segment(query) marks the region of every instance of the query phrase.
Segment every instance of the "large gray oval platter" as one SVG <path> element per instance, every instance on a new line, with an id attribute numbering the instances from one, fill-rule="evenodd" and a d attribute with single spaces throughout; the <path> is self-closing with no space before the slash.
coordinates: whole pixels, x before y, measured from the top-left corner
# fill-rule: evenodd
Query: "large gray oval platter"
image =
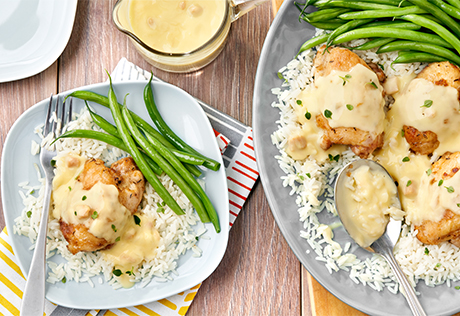
<path id="1" fill-rule="evenodd" d="M 280 229 L 291 248 L 300 261 L 316 280 L 335 296 L 344 302 L 365 313 L 373 315 L 390 316 L 411 315 L 410 310 L 402 294 L 395 295 L 386 290 L 379 292 L 373 290 L 369 287 L 355 284 L 348 276 L 348 272 L 342 271 L 330 275 L 323 263 L 314 260 L 316 255 L 305 240 L 301 238 L 299 232 L 303 229 L 298 214 L 294 196 L 289 196 L 290 188 L 283 188 L 280 178 L 283 174 L 274 156 L 278 154 L 276 147 L 272 145 L 270 136 L 277 128 L 276 122 L 279 118 L 278 110 L 270 106 L 277 99 L 271 92 L 271 88 L 281 86 L 281 81 L 277 75 L 279 69 L 293 59 L 301 45 L 314 34 L 313 28 L 305 22 L 299 23 L 298 18 L 299 12 L 291 0 L 286 0 L 282 6 L 271 26 L 263 47 L 256 76 L 254 93 L 253 122 L 255 149 L 261 179 L 271 210 Z M 460 291 L 454 289 L 455 284 L 450 287 L 444 285 L 430 288 L 420 281 L 416 289 L 420 294 L 419 298 L 428 315 L 451 315 L 460 310 Z M 334 231 L 336 241 L 343 245 L 351 240 L 340 227 Z M 366 258 L 369 254 L 355 247 L 351 250 L 360 258 Z M 327 223 L 336 220 L 326 214 L 320 214 L 319 219 Z"/>

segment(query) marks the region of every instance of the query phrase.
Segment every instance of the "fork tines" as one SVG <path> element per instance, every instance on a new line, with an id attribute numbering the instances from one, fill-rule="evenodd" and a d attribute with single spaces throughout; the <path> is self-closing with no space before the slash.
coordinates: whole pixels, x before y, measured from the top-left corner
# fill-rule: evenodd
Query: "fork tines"
<path id="1" fill-rule="evenodd" d="M 58 134 L 67 123 L 71 121 L 72 117 L 72 103 L 73 99 L 70 98 L 68 114 L 66 118 L 66 102 L 60 102 L 60 98 L 59 94 L 55 99 L 55 102 L 53 102 L 53 93 L 50 98 L 47 113 L 44 130 L 44 136 L 46 136 L 52 132 L 54 137 L 60 136 L 56 134 Z"/>

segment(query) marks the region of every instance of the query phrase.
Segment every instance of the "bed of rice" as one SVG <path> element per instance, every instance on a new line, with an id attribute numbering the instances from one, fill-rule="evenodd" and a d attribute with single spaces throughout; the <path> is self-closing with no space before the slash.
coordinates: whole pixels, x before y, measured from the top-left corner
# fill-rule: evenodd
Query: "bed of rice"
<path id="1" fill-rule="evenodd" d="M 309 87 L 313 79 L 313 60 L 316 50 L 312 49 L 304 52 L 279 70 L 285 80 L 280 87 L 273 88 L 272 93 L 276 95 L 278 100 L 271 105 L 280 110 L 280 118 L 277 122 L 278 128 L 271 136 L 272 142 L 279 150 L 279 154 L 275 158 L 286 175 L 281 177 L 283 186 L 291 188 L 290 194 L 295 195 L 300 220 L 304 228 L 299 235 L 305 239 L 314 251 L 317 260 L 324 262 L 325 268 L 331 273 L 341 270 L 348 271 L 350 278 L 357 284 L 367 285 L 378 291 L 385 289 L 395 294 L 399 291 L 399 287 L 390 268 L 382 257 L 370 254 L 365 258 L 360 259 L 353 253 L 357 246 L 349 242 L 340 244 L 329 237 L 327 232 L 341 226 L 338 216 L 334 223 L 321 223 L 317 216 L 321 211 L 337 216 L 333 200 L 333 186 L 336 174 L 349 162 L 358 158 L 351 150 L 344 151 L 338 162 L 328 161 L 322 165 L 310 158 L 300 161 L 293 160 L 284 150 L 289 135 L 299 127 L 293 107 L 300 92 Z M 436 245 L 423 245 L 416 237 L 413 227 L 403 225 L 401 237 L 395 249 L 395 256 L 414 287 L 422 279 L 428 287 L 446 283 L 449 287 L 460 278 L 460 249 L 447 242 Z M 356 53 L 367 62 L 372 62 L 382 66 L 387 76 L 402 75 L 421 72 L 425 64 L 390 64 L 397 56 L 397 52 L 377 55 L 374 50 Z M 345 46 L 356 46 L 362 44 L 365 40 L 356 40 Z M 387 106 L 391 107 L 393 100 L 390 96 L 386 98 Z"/>
<path id="2" fill-rule="evenodd" d="M 157 211 L 157 203 L 163 202 L 148 182 L 139 210 L 143 214 L 155 219 L 155 226 L 161 237 L 155 259 L 142 264 L 138 272 L 131 277 L 131 281 L 139 282 L 139 286 L 145 286 L 152 280 L 159 282 L 165 282 L 173 279 L 177 266 L 177 259 L 191 249 L 192 256 L 197 257 L 201 256 L 201 250 L 197 245 L 198 238 L 207 239 L 205 227 L 200 221 L 191 204 L 182 192 L 167 175 L 163 174 L 160 179 L 163 184 L 175 199 L 186 214 L 178 217 L 169 207 L 164 206 L 164 213 Z M 113 265 L 105 260 L 100 252 L 80 252 L 75 255 L 71 254 L 66 247 L 66 242 L 59 228 L 58 220 L 54 219 L 49 222 L 47 250 L 47 260 L 58 254 L 65 260 L 48 260 L 49 271 L 47 281 L 51 283 L 73 281 L 80 282 L 87 282 L 93 287 L 97 283 L 107 282 L 115 288 L 121 287 L 113 273 Z M 40 185 L 36 186 L 31 186 L 26 182 L 18 184 L 21 188 L 19 192 L 22 198 L 24 206 L 21 216 L 15 219 L 14 233 L 26 236 L 30 239 L 31 245 L 30 249 L 33 250 L 38 231 L 41 214 L 44 190 L 44 179 L 41 174 L 39 166 L 35 165 Z M 109 165 L 127 154 L 122 151 L 102 142 L 89 139 L 69 139 L 57 143 L 56 147 L 59 153 L 73 152 L 87 157 L 100 158 Z M 65 128 L 66 130 L 79 129 L 100 130 L 92 121 L 88 111 L 83 109 Z M 50 140 L 43 137 L 42 132 L 43 126 L 38 126 L 34 132 L 42 138 L 41 144 L 32 141 L 31 155 L 38 155 L 41 147 Z"/>

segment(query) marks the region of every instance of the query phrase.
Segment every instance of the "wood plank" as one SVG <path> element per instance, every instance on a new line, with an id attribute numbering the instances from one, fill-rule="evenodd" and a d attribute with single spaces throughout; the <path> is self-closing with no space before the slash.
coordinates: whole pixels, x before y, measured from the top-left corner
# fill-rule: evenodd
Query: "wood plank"
<path id="1" fill-rule="evenodd" d="M 57 94 L 57 84 L 56 77 L 58 69 L 56 61 L 49 68 L 37 75 L 24 79 L 0 84 L 0 155 L 2 154 L 4 145 L 8 132 L 13 124 L 21 114 L 33 105 L 44 99 L 49 98 L 52 93 Z M 0 232 L 5 226 L 5 221 L 3 215 L 3 208 L 0 203 Z M 43 113 L 43 120 L 45 117 L 45 113 Z"/>

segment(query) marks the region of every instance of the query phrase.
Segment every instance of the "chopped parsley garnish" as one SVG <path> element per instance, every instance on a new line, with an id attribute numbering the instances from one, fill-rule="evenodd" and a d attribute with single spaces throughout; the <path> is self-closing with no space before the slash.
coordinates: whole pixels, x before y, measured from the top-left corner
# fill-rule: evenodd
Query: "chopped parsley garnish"
<path id="1" fill-rule="evenodd" d="M 282 80 L 286 80 L 282 74 L 283 73 L 279 72 L 277 74 L 278 78 Z"/>
<path id="2" fill-rule="evenodd" d="M 84 195 L 82 198 L 83 201 L 87 199 L 87 196 Z"/>
<path id="3" fill-rule="evenodd" d="M 74 211 L 74 215 L 77 216 L 77 211 Z"/>
<path id="4" fill-rule="evenodd" d="M 427 176 L 430 176 L 432 172 L 431 168 L 430 170 L 429 168 L 426 172 Z"/>
<path id="5" fill-rule="evenodd" d="M 332 156 L 330 153 L 328 156 L 330 161 L 334 161 L 338 162 L 340 158 L 340 154 L 336 155 L 337 156 Z"/>
<path id="6" fill-rule="evenodd" d="M 32 214 L 32 211 L 28 211 L 27 213 L 27 217 L 30 218 Z"/>
<path id="7" fill-rule="evenodd" d="M 407 187 L 411 185 L 412 183 L 412 181 L 410 180 L 408 180 L 406 186 Z"/>
<path id="8" fill-rule="evenodd" d="M 306 173 L 306 175 L 308 178 L 312 178 L 311 177 L 310 173 Z"/>
<path id="9" fill-rule="evenodd" d="M 423 105 L 420 107 L 424 107 L 428 108 L 432 106 L 433 102 L 432 100 L 425 100 Z"/>
<path id="10" fill-rule="evenodd" d="M 402 160 L 403 162 L 407 162 L 410 161 L 410 158 L 406 156 L 406 158 L 405 156 Z"/>
<path id="11" fill-rule="evenodd" d="M 115 239 L 115 243 L 116 242 L 120 241 L 121 237 L 119 236 Z"/>
<path id="12" fill-rule="evenodd" d="M 378 86 L 372 81 L 367 83 L 368 84 L 369 84 L 375 88 L 376 89 L 378 89 Z"/>
<path id="13" fill-rule="evenodd" d="M 350 109 L 350 111 L 354 109 L 354 106 L 350 104 L 347 104 L 346 106 L 349 111 Z"/>
<path id="14" fill-rule="evenodd" d="M 308 120 L 312 119 L 311 118 L 311 113 L 307 111 L 305 114 L 305 118 Z"/>
<path id="15" fill-rule="evenodd" d="M 381 64 L 376 64 L 383 70 L 384 70 L 384 66 Z"/>
<path id="16" fill-rule="evenodd" d="M 129 275 L 134 275 L 133 269 L 135 268 L 133 266 L 132 269 L 129 271 L 124 272 Z"/>
<path id="17" fill-rule="evenodd" d="M 441 179 L 440 181 L 439 179 L 438 186 L 441 186 L 443 183 L 443 179 Z"/>
<path id="18" fill-rule="evenodd" d="M 299 178 L 303 181 L 306 179 L 302 176 L 304 175 L 299 175 Z"/>
<path id="19" fill-rule="evenodd" d="M 91 216 L 92 219 L 96 219 L 98 216 L 97 210 L 96 212 L 95 210 Z"/>
<path id="20" fill-rule="evenodd" d="M 114 232 L 117 232 L 116 226 L 113 224 L 112 223 L 111 227 Z"/>
<path id="21" fill-rule="evenodd" d="M 457 207 L 460 207 L 460 203 L 457 203 Z"/>
<path id="22" fill-rule="evenodd" d="M 73 190 L 72 189 L 71 186 L 68 186 L 69 191 Z"/>
<path id="23" fill-rule="evenodd" d="M 28 193 L 30 194 L 34 194 L 35 192 L 35 190 L 32 190 Z"/>
<path id="24" fill-rule="evenodd" d="M 115 276 L 120 276 L 122 273 L 123 272 L 119 269 L 115 269 L 114 268 L 113 273 Z"/>
<path id="25" fill-rule="evenodd" d="M 425 247 L 425 252 L 424 250 L 425 255 L 428 255 L 429 253 L 429 249 Z"/>
<path id="26" fill-rule="evenodd" d="M 460 286 L 456 286 L 454 287 L 456 290 L 460 290 Z"/>
<path id="27" fill-rule="evenodd" d="M 446 188 L 448 193 L 453 193 L 455 191 L 453 187 L 451 186 L 447 187 L 444 188 Z"/>
<path id="28" fill-rule="evenodd" d="M 156 211 L 158 212 L 156 213 L 164 213 L 164 208 L 163 207 L 159 207 Z"/>
<path id="29" fill-rule="evenodd" d="M 401 136 L 404 137 L 405 136 L 405 132 L 403 128 L 401 131 Z"/>
<path id="30" fill-rule="evenodd" d="M 296 102 L 298 105 L 302 105 L 302 100 L 296 100 Z"/>
<path id="31" fill-rule="evenodd" d="M 140 223 L 141 223 L 141 219 L 136 215 L 133 215 L 135 224 L 139 226 L 141 226 Z"/>
<path id="32" fill-rule="evenodd" d="M 56 166 L 56 160 L 51 160 L 50 163 L 51 166 L 54 167 Z"/>
<path id="33" fill-rule="evenodd" d="M 332 115 L 332 112 L 330 110 L 326 109 L 324 112 L 324 116 L 327 118 L 331 119 Z"/>
<path id="34" fill-rule="evenodd" d="M 349 74 L 345 75 L 344 77 L 340 76 L 339 76 L 343 81 L 343 85 L 345 85 L 347 81 L 353 77 Z"/>
<path id="35" fill-rule="evenodd" d="M 65 284 L 66 282 L 66 277 L 64 276 L 61 280 L 61 282 Z"/>
<path id="36" fill-rule="evenodd" d="M 437 263 L 436 266 L 436 268 L 441 267 L 441 263 Z"/>

